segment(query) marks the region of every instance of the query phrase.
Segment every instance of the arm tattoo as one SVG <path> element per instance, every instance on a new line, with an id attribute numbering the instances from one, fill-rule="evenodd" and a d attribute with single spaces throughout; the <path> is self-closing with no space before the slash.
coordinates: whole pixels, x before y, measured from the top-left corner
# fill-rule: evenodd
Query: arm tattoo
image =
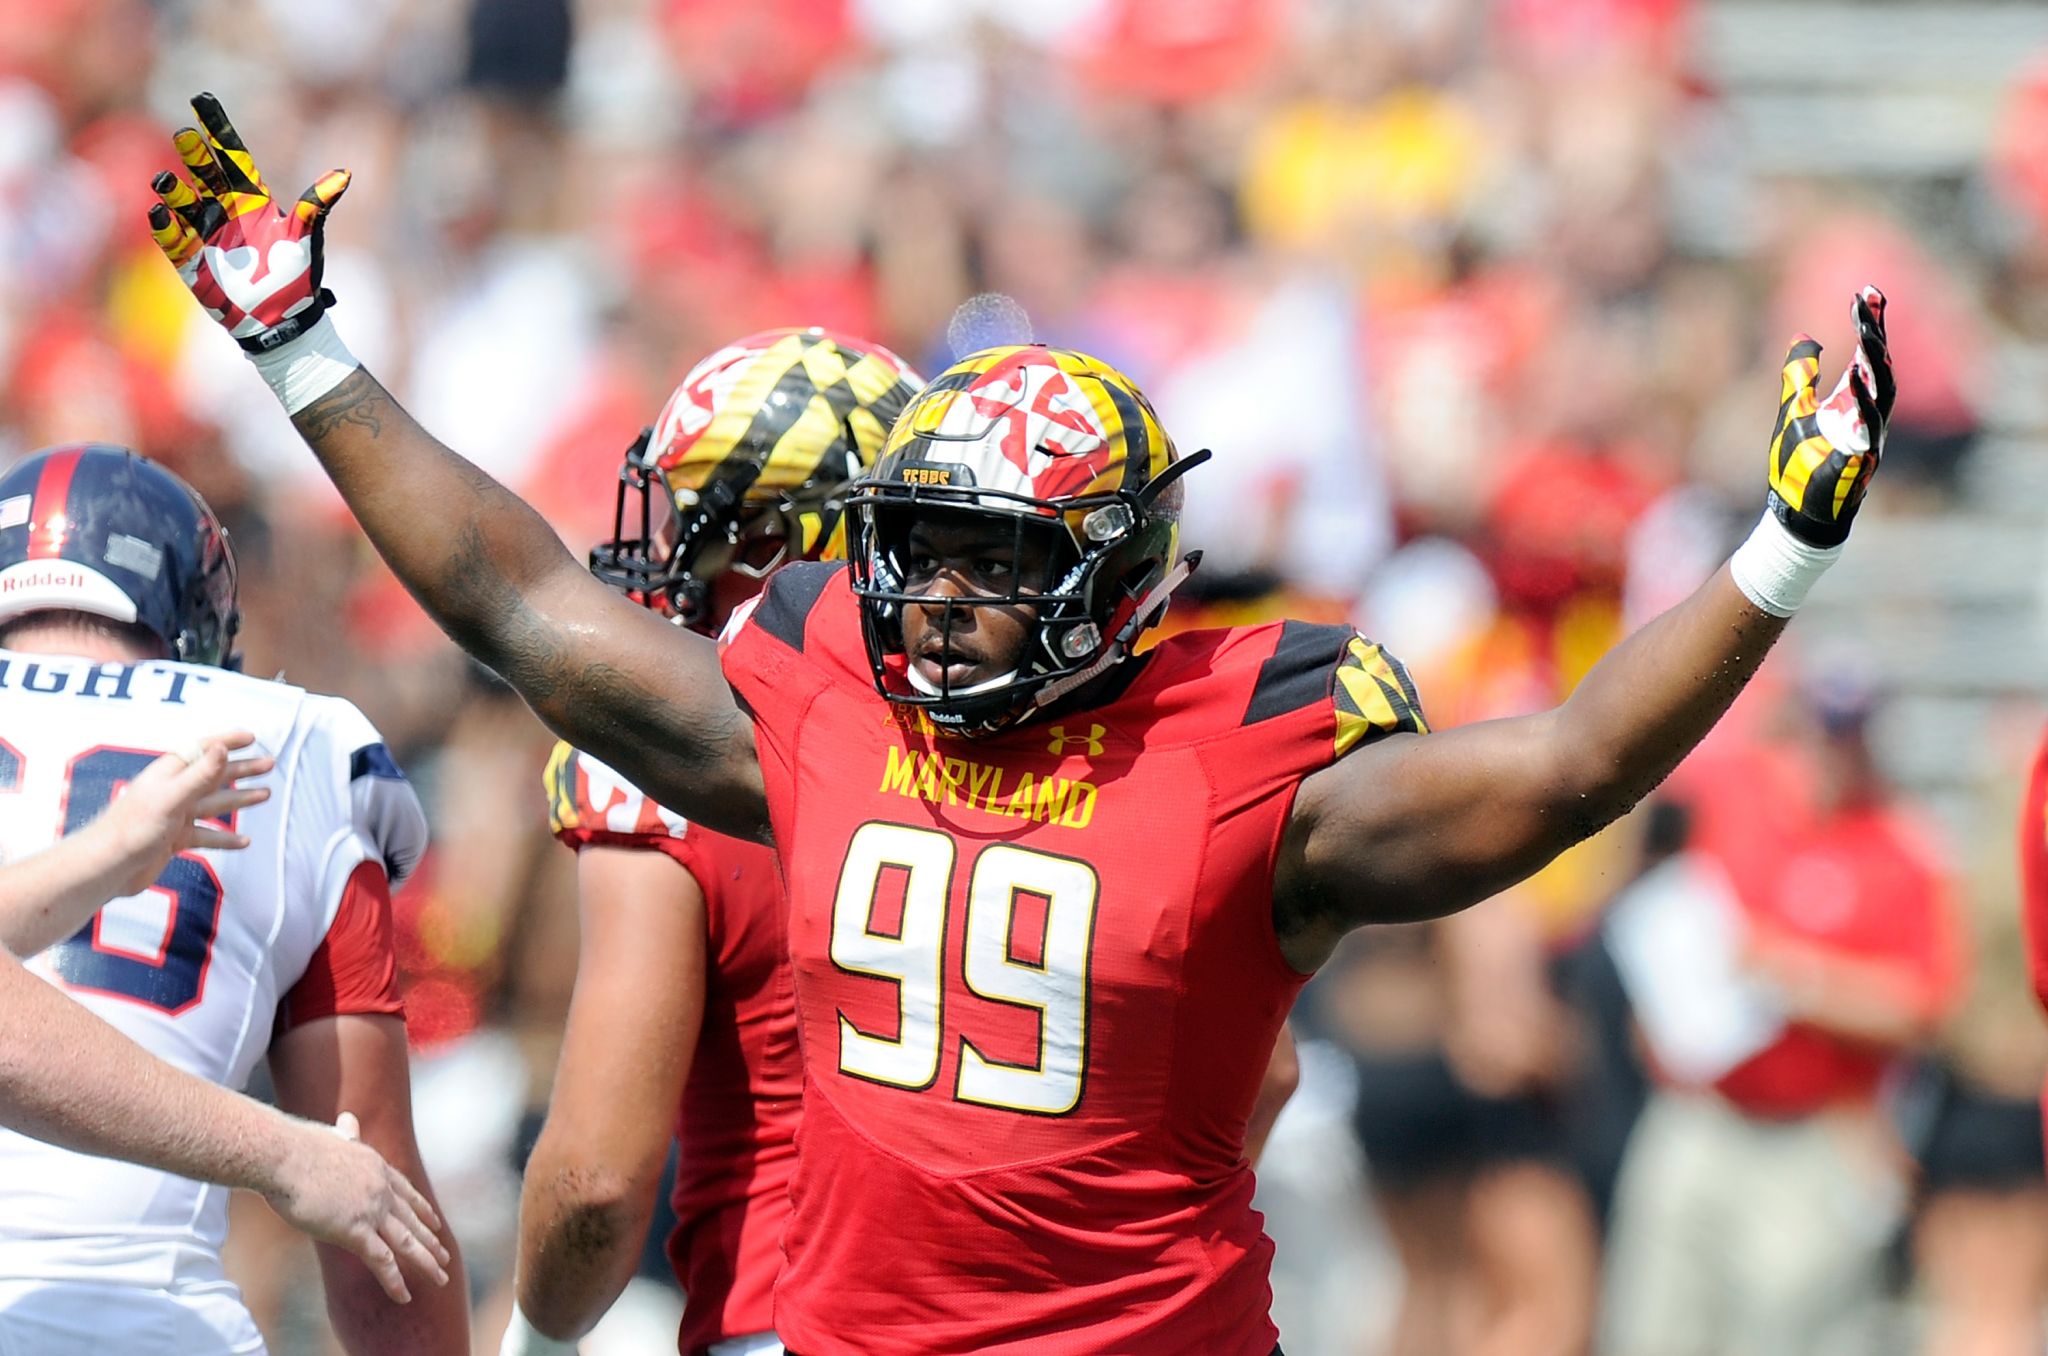
<path id="1" fill-rule="evenodd" d="M 362 368 L 357 368 L 335 388 L 298 412 L 293 418 L 302 435 L 310 442 L 323 438 L 345 424 L 356 424 L 374 438 L 382 433 L 381 407 L 390 399 L 378 383 Z"/>

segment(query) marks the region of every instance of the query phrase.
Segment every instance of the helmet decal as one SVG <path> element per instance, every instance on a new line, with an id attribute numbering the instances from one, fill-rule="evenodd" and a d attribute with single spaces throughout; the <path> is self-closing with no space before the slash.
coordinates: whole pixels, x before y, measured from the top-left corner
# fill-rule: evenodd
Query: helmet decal
<path id="1" fill-rule="evenodd" d="M 69 446 L 53 450 L 42 463 L 28 507 L 29 532 L 26 556 L 30 560 L 58 559 L 69 531 L 67 508 L 70 485 L 82 454 L 81 447 Z"/>
<path id="2" fill-rule="evenodd" d="M 1173 452 L 1149 404 L 1127 376 L 1087 355 L 1033 345 L 989 350 L 962 360 L 928 386 L 897 424 L 884 455 L 915 447 L 921 460 L 967 463 L 978 485 L 1049 499 L 1078 496 L 1125 486 L 1133 489 L 1163 472 Z"/>

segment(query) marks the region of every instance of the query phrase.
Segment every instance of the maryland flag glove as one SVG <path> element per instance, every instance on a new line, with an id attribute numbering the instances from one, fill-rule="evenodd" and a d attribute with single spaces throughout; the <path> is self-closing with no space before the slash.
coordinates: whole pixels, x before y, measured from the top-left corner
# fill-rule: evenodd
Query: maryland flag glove
<path id="1" fill-rule="evenodd" d="M 1782 373 L 1781 402 L 1771 442 L 1769 474 L 1769 507 L 1786 529 L 1808 545 L 1825 548 L 1842 544 L 1879 461 L 1896 390 L 1884 328 L 1885 298 L 1876 287 L 1864 287 L 1853 305 L 1859 340 L 1854 357 L 1826 402 L 1817 401 L 1816 388 L 1821 346 L 1809 336 L 1799 335 L 1788 353 Z"/>
<path id="2" fill-rule="evenodd" d="M 151 184 L 161 201 L 148 211 L 152 236 L 207 311 L 251 354 L 266 354 L 309 330 L 335 300 L 322 286 L 324 218 L 350 183 L 347 170 L 329 171 L 293 203 L 277 202 L 216 97 L 202 92 L 191 103 L 204 132 L 188 127 L 176 132 L 173 142 L 194 183 L 164 171 Z"/>

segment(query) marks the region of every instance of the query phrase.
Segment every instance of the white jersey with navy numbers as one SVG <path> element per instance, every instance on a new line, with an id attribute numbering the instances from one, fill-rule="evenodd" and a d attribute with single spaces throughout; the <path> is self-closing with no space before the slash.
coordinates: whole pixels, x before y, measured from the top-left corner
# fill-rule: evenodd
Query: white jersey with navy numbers
<path id="1" fill-rule="evenodd" d="M 233 826 L 252 840 L 246 851 L 184 853 L 143 893 L 110 902 L 76 935 L 28 960 L 30 968 L 169 1063 L 221 1085 L 241 1089 L 272 1039 L 278 1008 L 328 933 L 352 873 L 365 861 L 381 861 L 395 885 L 413 869 L 425 848 L 426 826 L 419 803 L 372 726 L 350 702 L 223 670 L 169 662 L 111 664 L 0 651 L 0 857 L 19 860 L 95 817 L 128 779 L 163 751 L 188 747 L 203 736 L 246 729 L 276 762 L 269 801 L 240 812 Z M 59 1282 L 204 1290 L 218 1286 L 228 1191 L 142 1167 L 70 1152 L 0 1130 L 0 1296 L 11 1283 Z M 0 1352 L 6 1348 L 6 1305 L 0 1305 Z"/>

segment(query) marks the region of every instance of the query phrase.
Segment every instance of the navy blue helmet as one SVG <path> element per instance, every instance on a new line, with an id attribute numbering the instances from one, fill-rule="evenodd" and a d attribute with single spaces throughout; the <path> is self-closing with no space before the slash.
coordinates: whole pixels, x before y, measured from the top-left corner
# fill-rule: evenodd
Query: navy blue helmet
<path id="1" fill-rule="evenodd" d="M 128 449 L 110 444 L 74 443 L 37 451 L 0 474 L 0 624 L 41 610 L 80 612 L 138 625 L 162 639 L 176 660 L 226 667 L 235 666 L 234 641 L 239 625 L 234 558 L 222 524 L 202 498 L 172 472 Z"/>

